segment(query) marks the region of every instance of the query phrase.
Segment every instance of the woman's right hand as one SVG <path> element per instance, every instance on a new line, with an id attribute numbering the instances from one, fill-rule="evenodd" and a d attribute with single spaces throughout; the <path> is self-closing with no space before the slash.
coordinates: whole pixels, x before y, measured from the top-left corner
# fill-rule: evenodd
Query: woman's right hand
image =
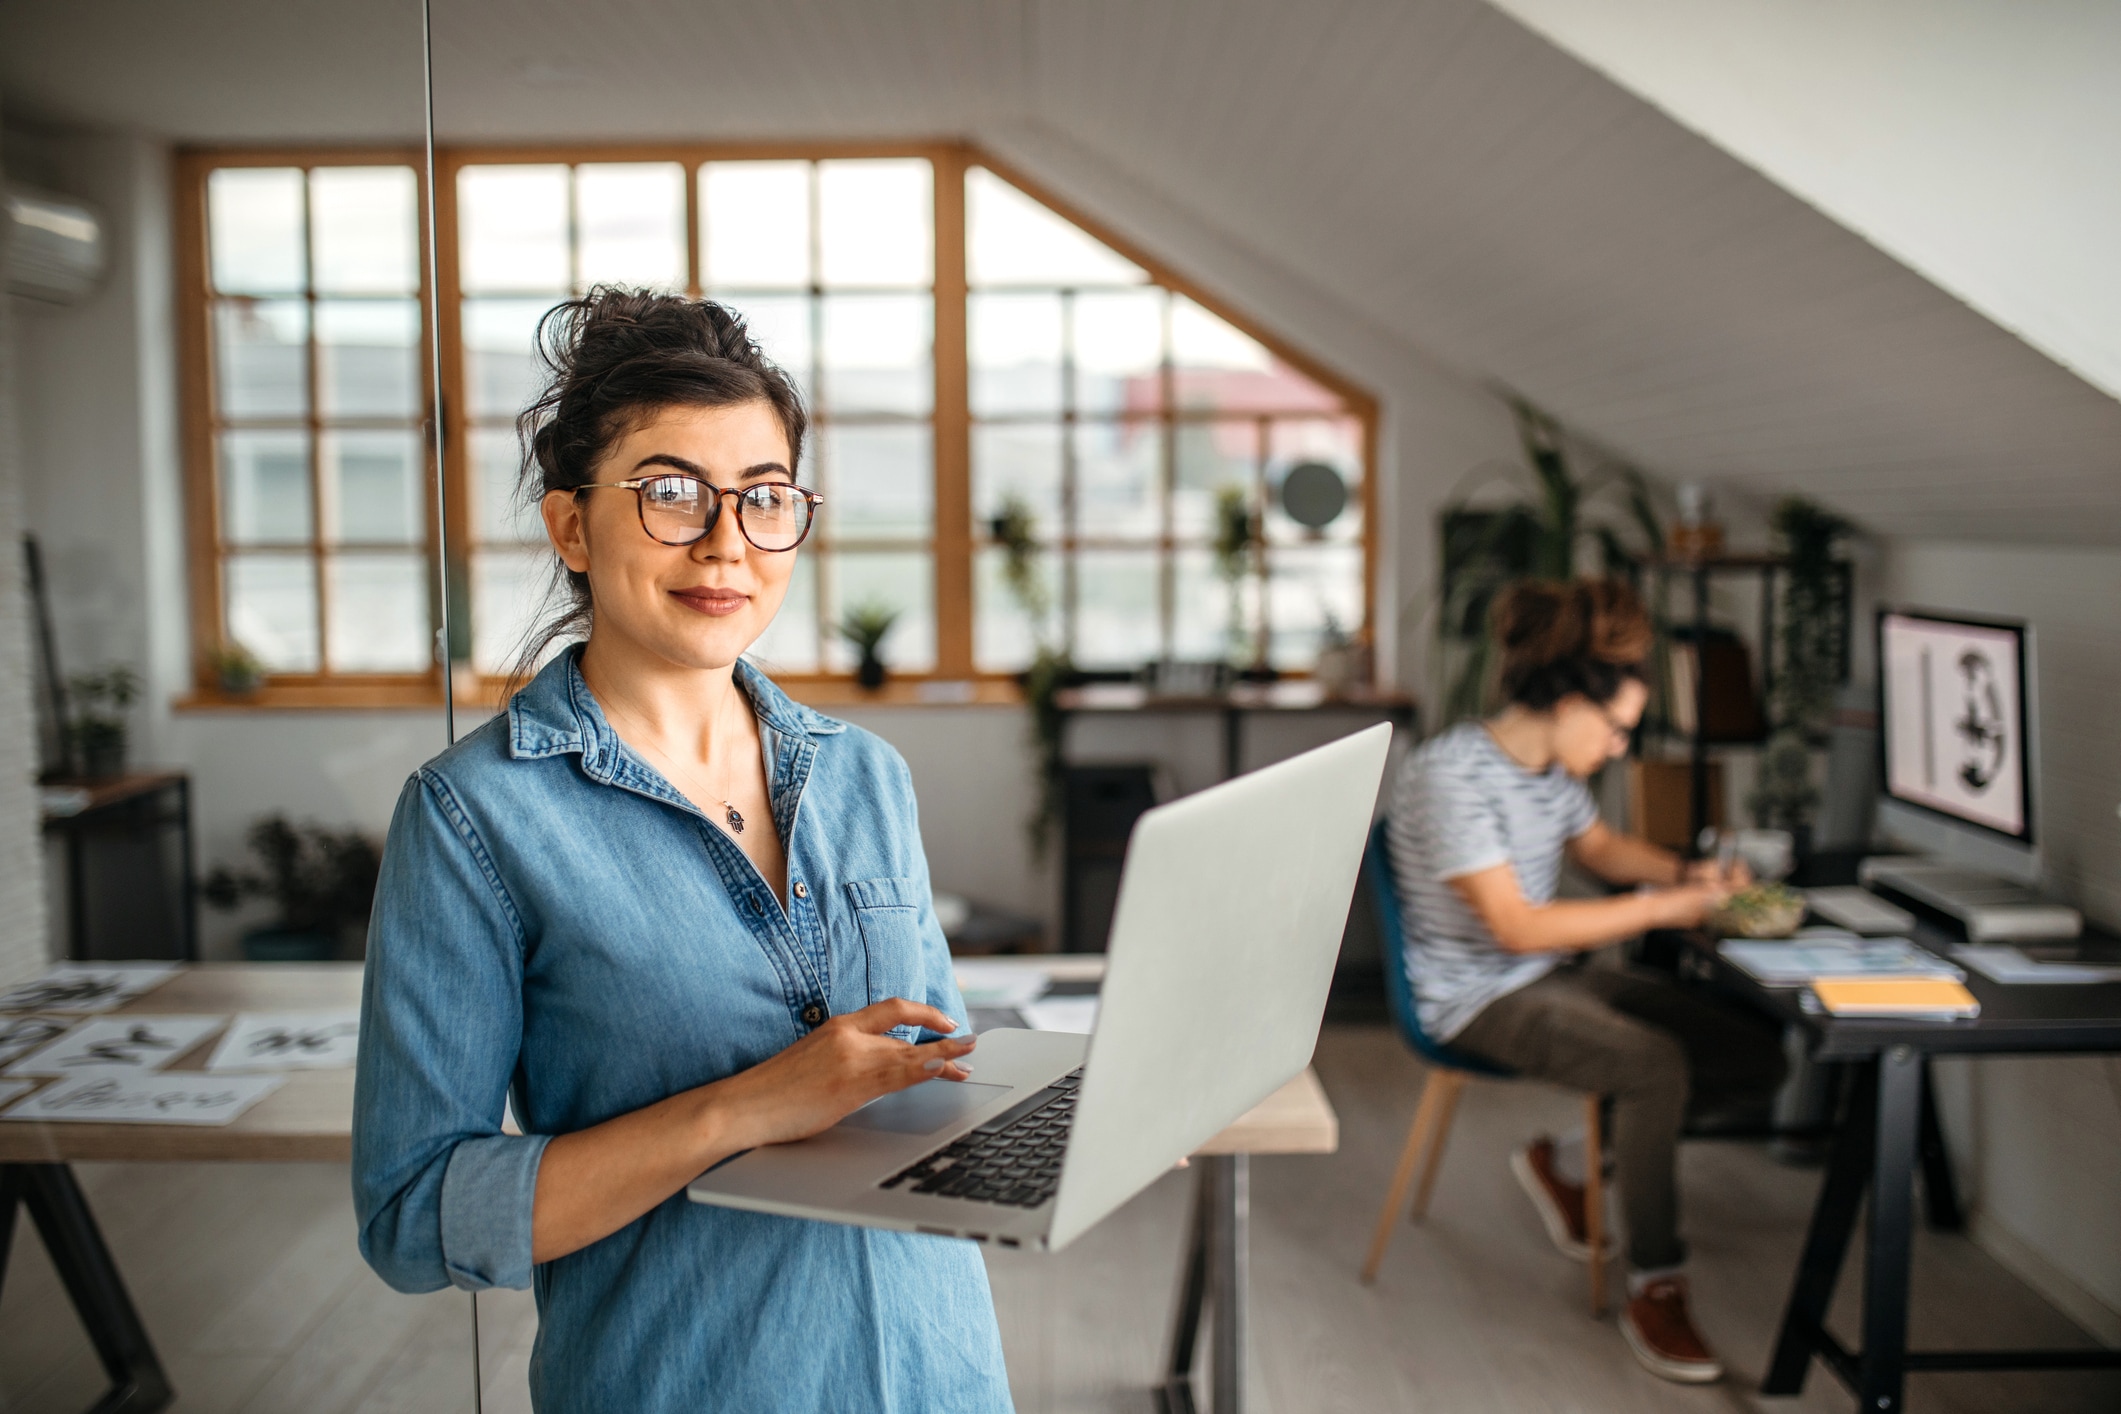
<path id="1" fill-rule="evenodd" d="M 1729 898 L 1734 889 L 1729 883 L 1720 878 L 1651 891 L 1654 928 L 1685 929 L 1698 927 Z"/>
<path id="2" fill-rule="evenodd" d="M 817 1134 L 876 1098 L 930 1079 L 964 1080 L 972 1068 L 958 1062 L 975 1048 L 974 1036 L 948 1037 L 958 1027 L 953 1017 L 935 1008 L 898 997 L 829 1019 L 771 1059 L 703 1088 L 719 1143 L 714 1146 L 732 1153 L 761 1145 L 799 1140 Z M 886 1033 L 893 1028 L 912 1024 L 945 1035 L 944 1039 L 916 1046 Z"/>

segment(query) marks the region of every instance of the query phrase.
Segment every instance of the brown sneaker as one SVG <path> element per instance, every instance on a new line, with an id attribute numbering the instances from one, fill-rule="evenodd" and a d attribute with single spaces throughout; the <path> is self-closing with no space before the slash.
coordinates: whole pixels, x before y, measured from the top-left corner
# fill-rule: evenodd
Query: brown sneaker
<path id="1" fill-rule="evenodd" d="M 1635 1357 L 1651 1372 L 1667 1380 L 1688 1383 L 1710 1383 L 1722 1379 L 1725 1366 L 1711 1352 L 1690 1319 L 1685 1277 L 1671 1275 L 1648 1283 L 1641 1292 L 1628 1301 L 1619 1324 Z"/>
<path id="2" fill-rule="evenodd" d="M 1561 1178 L 1555 1169 L 1553 1140 L 1543 1136 L 1511 1155 L 1511 1169 L 1538 1213 L 1555 1247 L 1566 1256 L 1578 1261 L 1589 1261 L 1590 1251 L 1587 1239 L 1585 1189 Z"/>

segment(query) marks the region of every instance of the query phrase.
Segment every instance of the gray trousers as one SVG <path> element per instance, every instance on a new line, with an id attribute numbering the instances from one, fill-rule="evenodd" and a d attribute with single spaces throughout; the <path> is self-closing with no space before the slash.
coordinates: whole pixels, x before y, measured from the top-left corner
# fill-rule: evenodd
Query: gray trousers
<path id="1" fill-rule="evenodd" d="M 1777 1028 L 1760 1018 L 1718 1003 L 1658 972 L 1581 965 L 1561 968 L 1488 1004 L 1451 1042 L 1452 1047 L 1505 1066 L 1521 1075 L 1609 1097 L 1612 1117 L 1610 1143 L 1628 1236 L 1630 1263 L 1638 1270 L 1674 1266 L 1684 1260 L 1676 1181 L 1676 1146 L 1685 1118 L 1767 1101 L 1784 1076 L 1785 1064 Z"/>

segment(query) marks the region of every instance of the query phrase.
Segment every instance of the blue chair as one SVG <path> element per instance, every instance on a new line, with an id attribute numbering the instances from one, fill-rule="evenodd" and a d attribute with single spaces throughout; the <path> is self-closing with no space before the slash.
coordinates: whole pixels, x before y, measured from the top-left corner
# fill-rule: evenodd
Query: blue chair
<path id="1" fill-rule="evenodd" d="M 1461 1093 L 1469 1077 L 1511 1078 L 1512 1072 L 1438 1042 L 1423 1029 L 1406 963 L 1404 923 L 1384 820 L 1377 821 L 1370 834 L 1364 860 L 1379 930 L 1388 1008 L 1402 1039 L 1425 1063 L 1429 1070 L 1415 1115 L 1382 1208 L 1361 1277 L 1366 1284 L 1374 1281 L 1394 1229 L 1394 1217 L 1419 1169 L 1419 1180 L 1409 1218 L 1418 1223 L 1424 1219 Z M 1601 1097 L 1593 1094 L 1585 1100 L 1586 1224 L 1593 1317 L 1602 1316 L 1606 1304 L 1603 1253 L 1605 1248 Z"/>

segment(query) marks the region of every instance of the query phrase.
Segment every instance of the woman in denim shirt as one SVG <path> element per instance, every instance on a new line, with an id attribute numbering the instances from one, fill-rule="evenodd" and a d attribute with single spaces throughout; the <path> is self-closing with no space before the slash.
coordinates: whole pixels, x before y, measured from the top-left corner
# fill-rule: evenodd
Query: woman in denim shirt
<path id="1" fill-rule="evenodd" d="M 692 1177 L 742 1149 L 814 1135 L 872 1098 L 930 1078 L 964 1079 L 972 1046 L 931 897 L 907 768 L 879 739 L 795 704 L 741 658 L 780 607 L 818 499 L 793 484 L 806 421 L 795 391 L 730 314 L 708 302 L 604 290 L 553 311 L 539 331 L 553 384 L 524 417 L 528 481 L 563 566 L 569 613 L 541 637 L 587 628 L 587 644 L 561 652 L 490 722 L 415 773 L 393 818 L 370 934 L 355 1112 L 353 1177 L 363 1256 L 399 1290 L 534 1286 L 541 1318 L 531 1388 L 540 1411 L 992 1411 L 1011 1406 L 981 1257 L 969 1243 L 694 1205 L 681 1192 Z M 522 1134 L 501 1128 L 510 1097 Z"/>

